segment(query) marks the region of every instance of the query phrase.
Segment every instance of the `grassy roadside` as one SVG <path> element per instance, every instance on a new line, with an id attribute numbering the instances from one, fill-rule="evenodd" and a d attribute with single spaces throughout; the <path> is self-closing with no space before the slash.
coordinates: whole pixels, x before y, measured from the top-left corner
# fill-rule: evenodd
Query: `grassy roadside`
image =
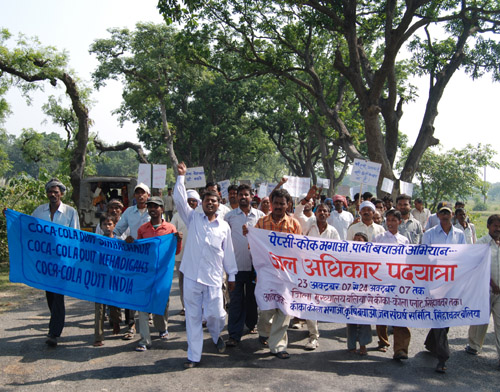
<path id="1" fill-rule="evenodd" d="M 36 295 L 41 291 L 19 283 L 11 283 L 9 280 L 9 264 L 6 262 L 0 262 L 0 313 L 14 309 L 33 298 Z"/>

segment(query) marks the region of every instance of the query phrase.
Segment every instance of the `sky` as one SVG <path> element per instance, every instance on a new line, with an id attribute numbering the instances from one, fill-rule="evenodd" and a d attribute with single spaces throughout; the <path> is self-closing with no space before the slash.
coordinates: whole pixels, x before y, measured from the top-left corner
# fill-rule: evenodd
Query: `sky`
<path id="1" fill-rule="evenodd" d="M 84 2 L 63 0 L 17 0 L 2 2 L 0 16 L 0 28 L 6 28 L 16 37 L 20 32 L 27 36 L 37 36 L 44 46 L 54 46 L 69 53 L 71 66 L 80 78 L 91 85 L 91 75 L 97 64 L 95 57 L 87 52 L 93 40 L 108 37 L 107 29 L 114 27 L 126 27 L 133 29 L 137 22 L 164 23 L 156 8 L 157 0 L 88 0 Z M 443 96 L 438 108 L 439 114 L 435 123 L 435 137 L 440 140 L 444 150 L 464 148 L 468 144 L 490 144 L 500 152 L 500 83 L 494 83 L 489 75 L 474 81 L 459 71 L 454 75 Z M 126 141 L 138 142 L 134 123 L 127 123 L 121 129 L 116 115 L 111 112 L 120 106 L 121 98 L 121 83 L 110 81 L 107 86 L 93 93 L 92 98 L 95 103 L 90 112 L 94 125 L 91 130 L 98 133 L 99 138 L 110 144 Z M 17 135 L 25 128 L 32 128 L 39 131 L 50 132 L 55 131 L 54 127 L 46 122 L 41 108 L 48 94 L 63 95 L 63 89 L 57 90 L 47 88 L 45 92 L 35 93 L 33 103 L 30 107 L 14 88 L 7 95 L 13 112 L 4 125 L 8 132 Z M 399 129 L 408 135 L 410 146 L 415 141 L 424 111 L 428 88 L 428 79 L 415 79 L 413 83 L 419 87 L 419 99 L 403 108 L 404 114 Z M 486 179 L 491 182 L 500 182 L 500 171 L 487 168 Z M 500 163 L 500 154 L 494 159 Z M 58 130 L 64 138 L 66 132 Z"/>

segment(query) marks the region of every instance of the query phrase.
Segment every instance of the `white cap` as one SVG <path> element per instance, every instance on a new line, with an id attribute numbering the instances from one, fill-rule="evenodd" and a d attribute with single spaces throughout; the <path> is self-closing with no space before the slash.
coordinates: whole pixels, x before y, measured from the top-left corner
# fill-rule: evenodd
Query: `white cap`
<path id="1" fill-rule="evenodd" d="M 376 210 L 375 206 L 372 202 L 368 201 L 364 201 L 360 204 L 359 208 L 360 212 L 364 207 L 368 207 L 373 210 L 374 213 Z"/>
<path id="2" fill-rule="evenodd" d="M 148 194 L 150 194 L 150 190 L 148 186 L 147 185 L 143 183 L 140 183 L 136 185 L 134 189 L 134 193 L 137 189 L 141 189 L 143 190 Z"/>

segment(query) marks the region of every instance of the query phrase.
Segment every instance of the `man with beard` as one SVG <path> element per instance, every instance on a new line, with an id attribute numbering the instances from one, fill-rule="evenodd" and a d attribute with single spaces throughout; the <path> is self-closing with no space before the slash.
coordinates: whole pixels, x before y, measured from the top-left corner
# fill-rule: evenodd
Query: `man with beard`
<path id="1" fill-rule="evenodd" d="M 452 210 L 447 202 L 438 210 L 437 214 L 440 224 L 425 231 L 422 240 L 422 244 L 430 245 L 445 244 L 466 244 L 464 233 L 452 225 Z M 435 370 L 440 373 L 445 373 L 447 369 L 445 363 L 449 359 L 450 353 L 448 342 L 448 332 L 449 328 L 432 328 L 426 337 L 425 344 L 426 349 L 436 355 L 438 359 L 438 363 Z"/>
<path id="2" fill-rule="evenodd" d="M 229 338 L 225 344 L 229 347 L 234 347 L 238 345 L 242 336 L 245 324 L 251 333 L 255 333 L 256 326 L 258 317 L 257 306 L 254 293 L 256 276 L 253 268 L 251 256 L 248 246 L 248 240 L 243 234 L 243 226 L 254 226 L 261 217 L 266 216 L 263 212 L 251 207 L 252 195 L 252 191 L 250 186 L 246 184 L 242 184 L 237 189 L 237 195 L 239 207 L 226 214 L 224 218 L 228 223 L 231 228 L 232 243 L 234 248 L 238 272 L 236 275 L 235 286 L 234 290 L 230 292 L 228 327 Z"/>
<path id="3" fill-rule="evenodd" d="M 228 188 L 228 200 L 229 204 L 228 207 L 232 210 L 237 209 L 239 205 L 238 196 L 238 186 L 234 184 L 231 184 Z"/>
<path id="4" fill-rule="evenodd" d="M 405 194 L 400 194 L 396 199 L 396 208 L 401 214 L 402 221 L 399 227 L 399 233 L 404 236 L 407 237 L 410 243 L 415 245 L 420 243 L 422 237 L 423 231 L 422 227 L 416 218 L 413 217 L 410 212 L 411 210 L 411 197 Z"/>
<path id="5" fill-rule="evenodd" d="M 80 229 L 78 214 L 75 209 L 63 203 L 61 199 L 66 191 L 66 187 L 56 178 L 52 178 L 45 186 L 47 196 L 49 203 L 41 205 L 34 210 L 32 214 L 33 217 L 76 229 Z M 46 291 L 46 297 L 51 316 L 50 317 L 48 337 L 46 344 L 51 347 L 57 347 L 57 338 L 61 335 L 65 322 L 65 310 L 64 295 Z"/>
<path id="6" fill-rule="evenodd" d="M 184 181 L 187 169 L 185 164 L 182 162 L 177 165 L 178 176 L 174 190 L 174 200 L 181 218 L 189 229 L 180 270 L 184 275 L 184 297 L 188 346 L 187 361 L 183 364 L 186 369 L 193 368 L 200 363 L 203 346 L 203 337 L 202 316 L 207 320 L 207 327 L 218 352 L 222 354 L 225 350 L 225 343 L 220 336 L 225 324 L 226 313 L 224 309 L 222 287 L 224 269 L 228 276 L 228 287 L 231 292 L 234 288 L 237 269 L 231 237 L 231 229 L 218 213 L 220 202 L 220 197 L 218 193 L 210 189 L 203 194 L 202 205 L 203 213 L 198 213 L 189 206 Z"/>
<path id="7" fill-rule="evenodd" d="M 345 197 L 341 195 L 335 195 L 333 198 L 334 209 L 328 219 L 328 223 L 336 229 L 339 235 L 341 240 L 346 240 L 347 236 L 347 231 L 350 225 L 353 223 L 354 219 L 353 215 L 349 212 L 344 210 L 344 207 L 347 208 L 347 201 Z"/>
<path id="8" fill-rule="evenodd" d="M 376 209 L 374 205 L 369 201 L 363 201 L 360 205 L 359 212 L 360 210 L 361 221 L 350 226 L 347 232 L 347 240 L 352 241 L 355 234 L 359 232 L 363 233 L 367 235 L 369 242 L 376 236 L 385 232 L 384 228 L 380 225 L 374 223 L 373 218 Z"/>
<path id="9" fill-rule="evenodd" d="M 278 309 L 265 310 L 260 312 L 258 325 L 259 339 L 262 344 L 269 346 L 271 353 L 281 359 L 288 359 L 290 356 L 286 350 L 287 346 L 287 329 L 291 318 Z M 295 234 L 302 234 L 302 230 L 299 222 L 286 213 L 288 206 L 292 199 L 289 193 L 283 189 L 275 189 L 270 196 L 272 206 L 272 210 L 271 214 L 260 218 L 255 227 L 260 229 Z M 247 230 L 243 232 L 246 236 Z"/>

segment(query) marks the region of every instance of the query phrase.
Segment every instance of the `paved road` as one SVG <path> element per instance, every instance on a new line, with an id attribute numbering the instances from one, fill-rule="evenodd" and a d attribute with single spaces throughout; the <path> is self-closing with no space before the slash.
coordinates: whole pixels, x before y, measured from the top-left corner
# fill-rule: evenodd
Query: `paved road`
<path id="1" fill-rule="evenodd" d="M 158 391 L 301 391 L 434 391 L 500 391 L 500 374 L 493 339 L 492 324 L 489 329 L 483 354 L 477 357 L 466 354 L 463 349 L 466 343 L 467 327 L 450 328 L 449 337 L 452 355 L 448 363 L 448 372 L 444 375 L 433 372 L 437 360 L 424 350 L 423 343 L 427 331 L 413 329 L 409 360 L 402 363 L 392 360 L 392 352 L 382 353 L 372 350 L 364 358 L 347 353 L 344 325 L 320 323 L 320 347 L 314 352 L 305 352 L 303 346 L 307 340 L 307 330 L 289 330 L 289 351 L 293 356 L 288 360 L 281 360 L 271 356 L 258 342 L 255 335 L 245 335 L 239 347 L 229 349 L 223 354 L 217 354 L 207 332 L 205 336 L 202 366 L 188 370 L 183 369 L 187 347 L 184 320 L 179 314 L 178 286 L 174 285 L 170 311 L 170 339 L 166 341 L 153 340 L 153 349 L 140 354 L 134 351 L 136 341 L 124 341 L 107 331 L 105 347 L 93 348 L 94 304 L 67 297 L 67 311 L 66 326 L 57 349 L 48 348 L 44 343 L 48 325 L 48 312 L 43 291 L 31 298 L 28 304 L 1 315 L 0 342 L 0 391 Z M 376 345 L 376 336 L 371 346 Z"/>

